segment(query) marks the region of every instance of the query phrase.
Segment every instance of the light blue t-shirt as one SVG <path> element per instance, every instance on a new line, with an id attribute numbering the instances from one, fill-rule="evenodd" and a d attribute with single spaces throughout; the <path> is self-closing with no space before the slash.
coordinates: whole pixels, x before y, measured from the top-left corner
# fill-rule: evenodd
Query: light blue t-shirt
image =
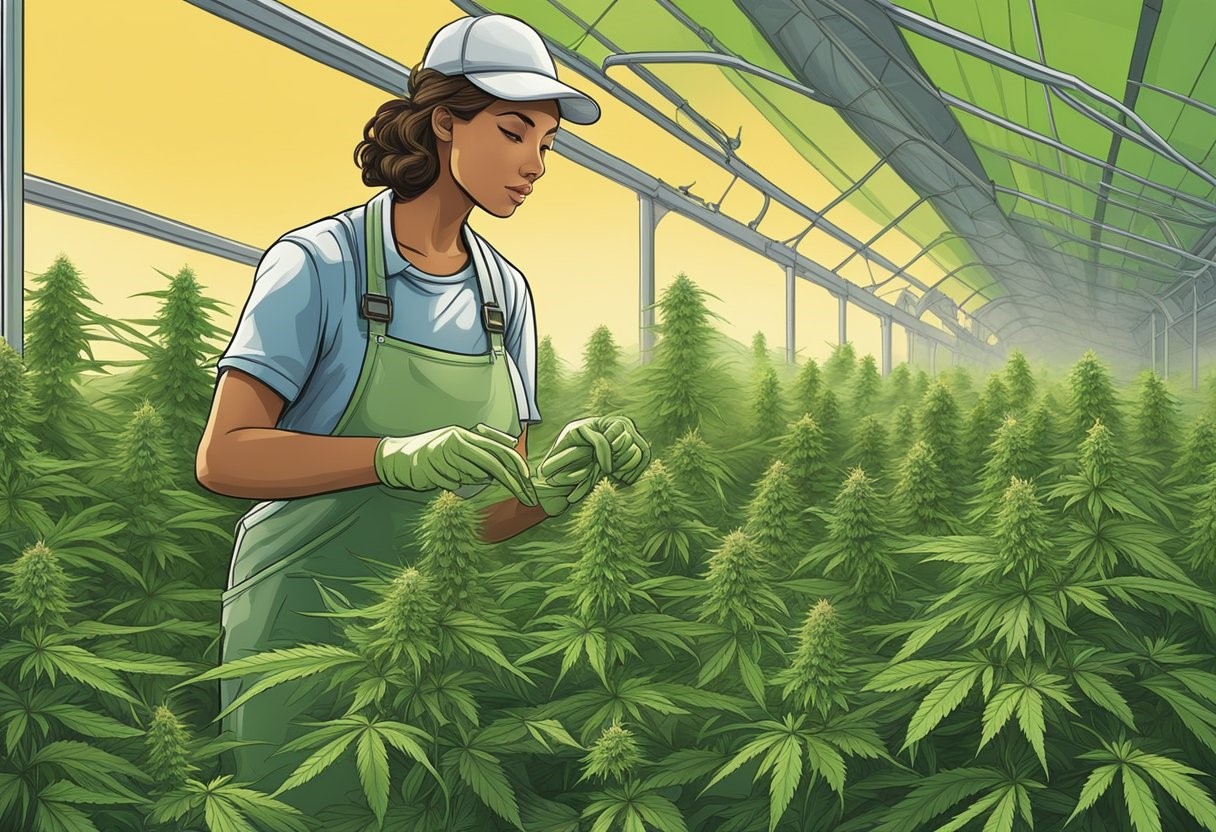
<path id="1" fill-rule="evenodd" d="M 355 267 L 363 268 L 365 206 L 360 205 L 283 235 L 265 252 L 257 267 L 254 283 L 230 343 L 217 365 L 217 378 L 229 366 L 252 375 L 276 391 L 287 403 L 277 425 L 281 430 L 330 435 L 354 392 L 365 350 L 368 321 L 359 314 L 359 296 L 365 290 L 362 277 L 355 288 Z M 481 319 L 481 295 L 474 258 L 458 273 L 447 276 L 430 275 L 409 264 L 399 252 L 391 230 L 392 189 L 386 189 L 374 198 L 383 201 L 386 290 L 392 301 L 393 316 L 385 331 L 392 337 L 455 353 L 484 355 L 490 347 Z M 502 297 L 497 298 L 505 317 L 504 345 L 521 423 L 542 421 L 535 397 L 536 332 L 530 287 L 520 271 L 487 244 L 483 247 L 502 276 Z M 465 225 L 466 240 L 483 241 Z"/>

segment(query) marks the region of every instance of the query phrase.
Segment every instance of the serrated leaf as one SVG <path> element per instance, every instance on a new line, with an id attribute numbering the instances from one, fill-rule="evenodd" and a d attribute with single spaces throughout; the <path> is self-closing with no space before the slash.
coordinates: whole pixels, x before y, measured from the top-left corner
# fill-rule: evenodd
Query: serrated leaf
<path id="1" fill-rule="evenodd" d="M 1097 768 L 1091 773 L 1083 787 L 1076 806 L 1065 823 L 1069 823 L 1079 814 L 1094 804 L 1107 790 L 1113 781 L 1119 769 L 1119 765 L 1113 764 Z"/>
<path id="2" fill-rule="evenodd" d="M 656 773 L 646 779 L 645 784 L 647 789 L 658 789 L 678 785 L 684 785 L 708 774 L 723 763 L 723 755 L 708 749 L 685 748 L 674 752 L 656 764 Z"/>
<path id="3" fill-rule="evenodd" d="M 314 778 L 330 766 L 360 734 L 359 729 L 352 729 L 323 746 L 311 755 L 298 766 L 282 785 L 277 788 L 270 796 L 275 797 Z"/>
<path id="4" fill-rule="evenodd" d="M 974 685 L 980 673 L 980 668 L 973 667 L 952 672 L 925 696 L 909 724 L 906 739 L 901 750 L 925 736 L 966 698 Z"/>
<path id="5" fill-rule="evenodd" d="M 1212 799 L 1190 775 L 1204 773 L 1159 755 L 1142 753 L 1134 758 L 1133 763 L 1152 778 L 1192 816 L 1210 832 L 1216 832 L 1216 805 Z"/>
<path id="6" fill-rule="evenodd" d="M 1023 686 L 1011 683 L 1002 686 L 987 704 L 982 716 L 982 734 L 977 753 L 998 734 L 1003 726 L 1014 713 L 1022 694 Z"/>
<path id="7" fill-rule="evenodd" d="M 460 776 L 489 808 L 519 829 L 523 829 L 519 814 L 516 796 L 502 769 L 500 761 L 493 754 L 474 748 L 460 748 L 458 758 Z"/>
<path id="8" fill-rule="evenodd" d="M 1040 761 L 1045 773 L 1047 769 L 1044 740 L 1045 725 L 1044 721 L 1042 697 L 1038 691 L 1030 687 L 1024 687 L 1022 695 L 1019 700 L 1017 710 L 1018 723 L 1023 733 L 1028 739 Z"/>
<path id="9" fill-rule="evenodd" d="M 386 813 L 389 793 L 389 768 L 386 749 L 383 739 L 373 727 L 362 732 L 356 748 L 356 764 L 360 781 L 369 804 L 376 816 L 378 822 L 382 824 Z"/>
<path id="10" fill-rule="evenodd" d="M 1112 713 L 1135 731 L 1134 719 L 1129 706 L 1123 697 L 1108 680 L 1096 673 L 1077 669 L 1073 674 L 1074 679 L 1080 689 L 1091 701 Z"/>
<path id="11" fill-rule="evenodd" d="M 775 749 L 778 753 L 772 767 L 770 786 L 770 811 L 769 832 L 773 832 L 785 811 L 802 777 L 802 746 L 797 736 L 789 736 Z"/>
<path id="12" fill-rule="evenodd" d="M 1121 770 L 1125 803 L 1133 826 L 1137 832 L 1162 832 L 1159 811 L 1149 786 L 1133 768 L 1125 765 Z"/>

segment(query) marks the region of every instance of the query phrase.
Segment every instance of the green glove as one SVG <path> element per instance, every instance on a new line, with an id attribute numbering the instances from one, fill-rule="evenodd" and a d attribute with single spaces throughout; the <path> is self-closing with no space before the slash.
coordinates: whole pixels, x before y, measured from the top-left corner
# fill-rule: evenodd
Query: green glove
<path id="1" fill-rule="evenodd" d="M 530 479 L 527 464 L 515 449 L 517 438 L 479 422 L 472 430 L 454 425 L 419 434 L 403 437 L 385 437 L 380 440 L 374 455 L 375 470 L 380 482 L 391 487 L 422 491 L 438 488 L 454 490 L 463 485 L 484 483 L 487 476 L 506 486 L 522 504 L 534 506 L 539 503 Z"/>
<path id="2" fill-rule="evenodd" d="M 622 484 L 629 485 L 638 479 L 651 460 L 651 449 L 645 439 L 641 436 L 632 420 L 624 416 L 614 415 L 585 418 L 568 423 L 559 434 L 538 469 L 550 483 L 566 485 L 584 479 L 587 474 L 583 469 L 588 465 L 589 454 L 594 457 L 591 462 L 598 470 L 592 484 L 603 474 Z"/>
<path id="3" fill-rule="evenodd" d="M 540 477 L 533 477 L 531 481 L 537 495 L 539 505 L 542 507 L 547 517 L 556 517 L 561 515 L 574 504 L 569 498 L 576 488 L 572 486 L 555 485 Z"/>

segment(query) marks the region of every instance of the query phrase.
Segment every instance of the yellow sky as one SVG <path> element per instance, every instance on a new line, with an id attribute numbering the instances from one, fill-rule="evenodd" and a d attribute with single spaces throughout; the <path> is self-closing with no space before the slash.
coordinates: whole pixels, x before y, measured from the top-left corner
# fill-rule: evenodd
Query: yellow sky
<path id="1" fill-rule="evenodd" d="M 385 93 L 179 0 L 126 0 L 116 3 L 50 0 L 25 5 L 25 171 L 113 199 L 264 249 L 283 233 L 367 200 L 377 191 L 363 185 L 351 154 Z M 578 365 L 587 335 L 604 323 L 622 345 L 635 350 L 638 339 L 638 203 L 635 194 L 553 152 L 537 191 L 506 221 L 475 210 L 469 223 L 524 272 L 533 291 L 539 337 L 549 335 L 563 360 Z M 62 253 L 73 261 L 106 315 L 126 319 L 151 317 L 157 301 L 130 296 L 163 287 L 165 274 L 189 265 L 207 293 L 230 306 L 217 325 L 231 333 L 253 280 L 254 268 L 44 208 L 25 206 L 26 286 Z M 656 237 L 656 298 L 681 270 L 722 301 L 710 301 L 727 333 L 745 343 L 761 330 L 774 350 L 785 348 L 783 269 L 673 213 L 661 220 Z M 560 78 L 594 96 L 604 113 L 596 125 L 562 127 L 675 186 L 696 181 L 693 192 L 716 201 L 731 180 L 722 170 L 569 68 L 559 64 Z M 745 119 L 743 158 L 815 207 L 827 203 L 835 193 L 745 102 L 717 68 L 672 66 L 659 73 L 695 106 Z M 416 65 L 435 30 L 465 14 L 449 2 L 418 0 L 407 3 L 302 1 L 291 6 L 407 66 Z M 825 358 L 837 334 L 837 303 L 827 292 L 799 278 L 795 344 L 802 356 Z M 881 352 L 878 318 L 851 307 L 847 329 L 860 354 Z M 723 212 L 747 222 L 763 201 L 755 191 L 738 182 L 723 203 Z M 759 230 L 779 239 L 791 237 L 806 225 L 797 215 L 773 204 Z M 832 266 L 848 252 L 821 232 L 810 233 L 799 251 Z M 832 218 L 865 239 L 879 226 L 843 205 Z M 672 115 L 672 107 L 619 67 L 609 74 Z M 882 250 L 898 262 L 918 248 L 893 233 Z M 115 345 L 101 344 L 94 353 L 103 360 L 134 357 Z M 905 356 L 905 332 L 895 326 L 892 355 L 897 363 Z"/>

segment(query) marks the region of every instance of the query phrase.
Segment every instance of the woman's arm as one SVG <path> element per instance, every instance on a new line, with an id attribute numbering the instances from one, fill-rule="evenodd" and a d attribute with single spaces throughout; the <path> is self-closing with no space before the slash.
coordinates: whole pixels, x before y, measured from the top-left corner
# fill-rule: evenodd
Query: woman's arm
<path id="1" fill-rule="evenodd" d="M 372 484 L 379 482 L 374 466 L 374 453 L 381 437 L 342 437 L 293 432 L 275 428 L 285 403 L 278 393 L 255 377 L 231 367 L 221 374 L 209 418 L 196 454 L 196 480 L 207 489 L 227 496 L 260 500 L 294 498 Z"/>
<path id="2" fill-rule="evenodd" d="M 286 499 L 379 483 L 374 466 L 374 454 L 380 438 L 327 436 L 275 429 L 285 402 L 274 390 L 251 375 L 230 367 L 220 375 L 216 395 L 196 456 L 196 478 L 203 487 L 226 496 L 259 500 Z M 488 542 L 503 541 L 546 519 L 541 506 L 526 506 L 513 497 L 487 507 L 483 512 L 482 537 Z M 526 424 L 515 449 L 527 460 L 527 428 Z"/>

